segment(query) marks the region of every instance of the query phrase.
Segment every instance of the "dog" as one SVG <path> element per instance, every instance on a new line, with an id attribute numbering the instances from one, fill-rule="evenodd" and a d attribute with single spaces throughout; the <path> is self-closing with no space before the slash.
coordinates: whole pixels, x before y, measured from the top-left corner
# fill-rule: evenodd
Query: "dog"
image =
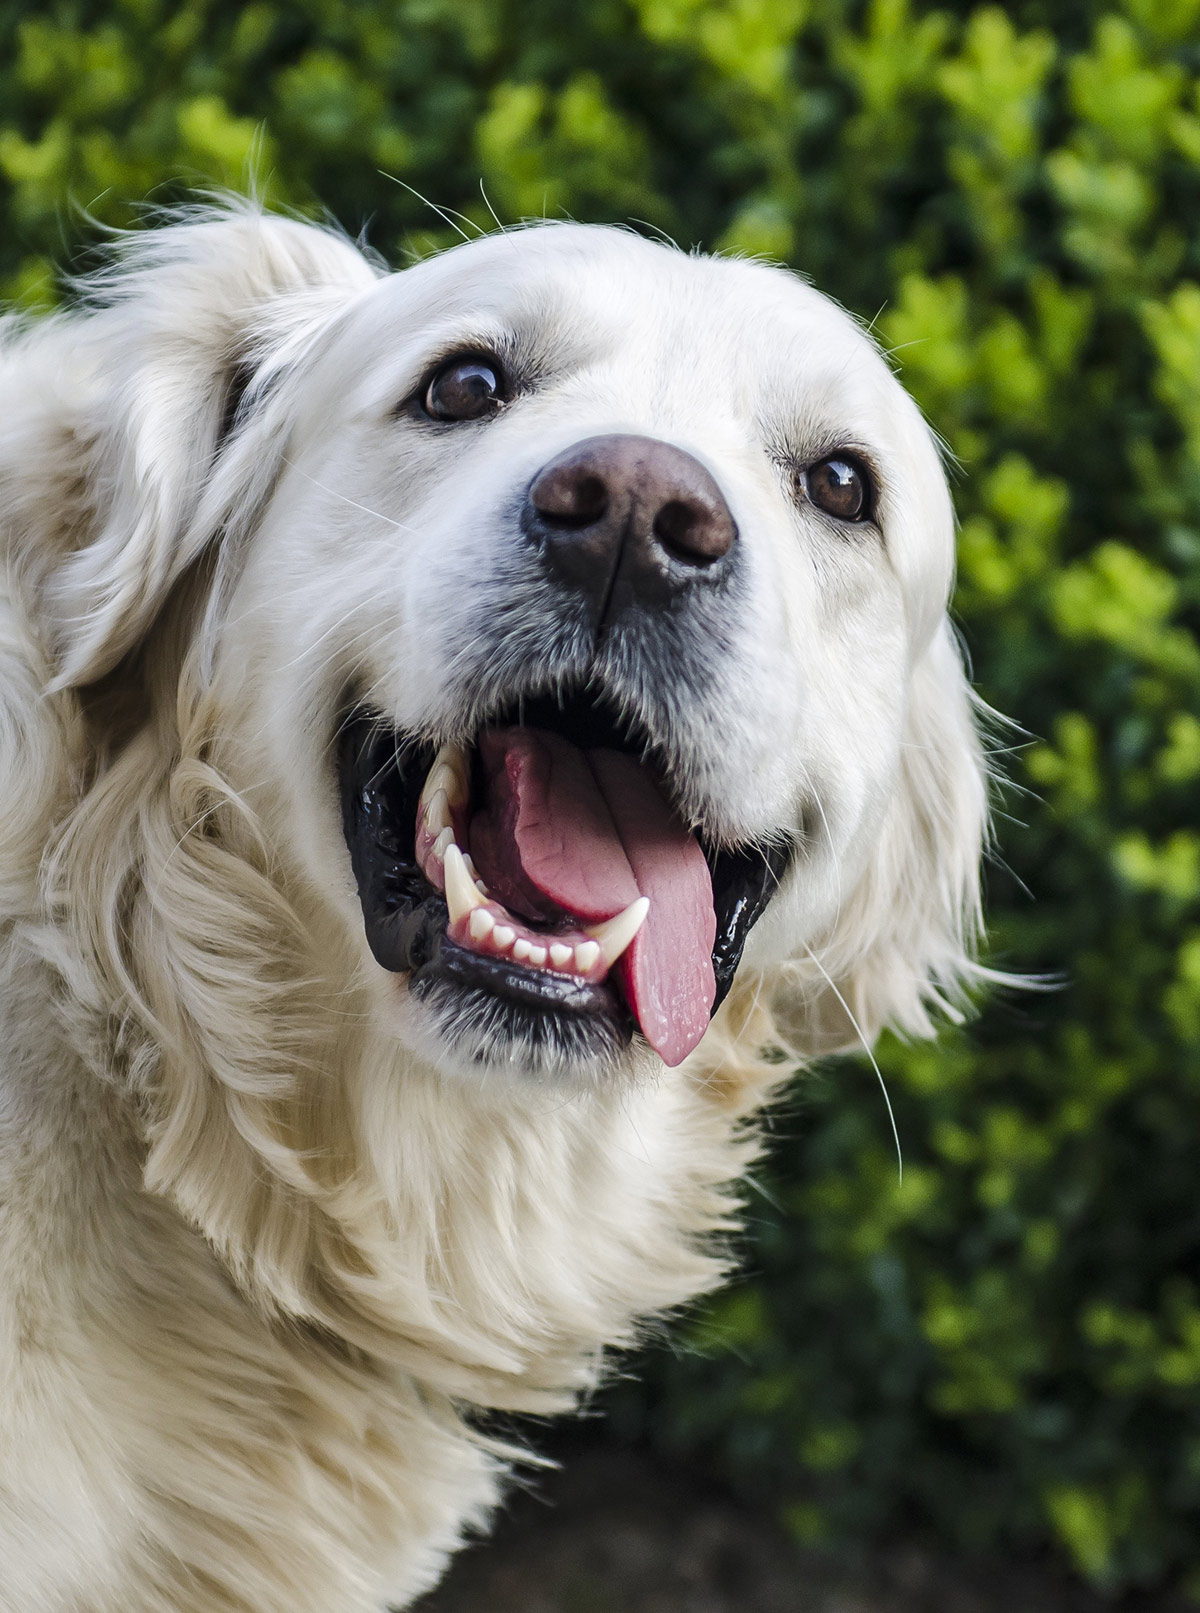
<path id="1" fill-rule="evenodd" d="M 973 982 L 987 780 L 971 695 L 947 613 L 954 552 L 953 510 L 935 439 L 866 332 L 840 308 L 783 268 L 685 253 L 617 228 L 555 223 L 483 236 L 396 273 L 336 231 L 233 203 L 191 211 L 129 236 L 62 314 L 4 325 L 0 361 L 0 1471 L 0 1608 L 11 1613 L 348 1613 L 405 1607 L 434 1583 L 464 1533 L 484 1527 L 515 1455 L 492 1414 L 560 1412 L 598 1381 L 607 1354 L 722 1279 L 759 1111 L 801 1057 L 869 1043 L 883 1025 L 926 1036 Z"/>

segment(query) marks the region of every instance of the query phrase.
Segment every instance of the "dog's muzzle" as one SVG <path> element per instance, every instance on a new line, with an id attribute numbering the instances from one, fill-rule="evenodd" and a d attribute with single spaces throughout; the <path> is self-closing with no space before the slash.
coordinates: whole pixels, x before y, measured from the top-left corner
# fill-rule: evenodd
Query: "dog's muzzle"
<path id="1" fill-rule="evenodd" d="M 706 835 L 703 810 L 685 809 L 677 785 L 684 769 L 673 735 L 702 720 L 703 684 L 696 660 L 727 653 L 720 623 L 736 596 L 740 555 L 736 522 L 717 483 L 699 461 L 675 446 L 636 435 L 606 435 L 579 442 L 547 463 L 525 491 L 518 542 L 526 545 L 525 599 L 535 598 L 546 620 L 546 639 L 530 644 L 528 620 L 506 646 L 511 669 L 493 694 L 473 702 L 468 732 L 398 731 L 380 714 L 358 706 L 346 716 L 339 749 L 344 824 L 371 950 L 384 969 L 408 976 L 413 994 L 433 1004 L 445 1035 L 484 1058 L 505 1045 L 556 1050 L 577 1064 L 612 1054 L 637 1030 L 668 1064 L 678 1064 L 695 1046 L 732 981 L 747 938 L 791 859 L 791 840 L 730 846 Z M 579 647 L 565 667 L 552 637 L 569 620 Z"/>

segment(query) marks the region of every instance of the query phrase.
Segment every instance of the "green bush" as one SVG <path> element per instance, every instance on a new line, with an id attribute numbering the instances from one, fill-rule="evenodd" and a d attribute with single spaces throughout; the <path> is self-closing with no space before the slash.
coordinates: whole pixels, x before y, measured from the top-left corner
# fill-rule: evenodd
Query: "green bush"
<path id="1" fill-rule="evenodd" d="M 1057 992 L 994 1000 L 976 1025 L 929 1048 L 887 1044 L 880 1053 L 905 1148 L 901 1187 L 879 1091 L 866 1065 L 808 1078 L 776 1122 L 777 1144 L 752 1204 L 748 1280 L 724 1293 L 685 1330 L 693 1346 L 648 1361 L 653 1393 L 620 1390 L 615 1411 L 671 1445 L 701 1452 L 811 1539 L 835 1540 L 904 1524 L 970 1547 L 1057 1545 L 1086 1577 L 1108 1588 L 1174 1576 L 1200 1597 L 1200 835 L 1195 830 L 1200 758 L 1200 0 L 1034 0 L 1007 6 L 839 0 L 602 0 L 574 9 L 540 0 L 230 1 L 50 0 L 0 23 L 0 274 L 7 294 L 34 305 L 56 296 L 52 269 L 106 223 L 129 223 L 138 198 L 169 199 L 197 180 L 240 184 L 252 168 L 269 197 L 305 208 L 322 203 L 399 262 L 454 235 L 413 191 L 462 213 L 464 228 L 529 214 L 643 221 L 683 242 L 784 257 L 870 321 L 957 458 L 962 537 L 958 608 L 983 694 L 1034 736 L 998 758 L 1011 778 L 989 895 L 997 962 L 1062 977 Z"/>

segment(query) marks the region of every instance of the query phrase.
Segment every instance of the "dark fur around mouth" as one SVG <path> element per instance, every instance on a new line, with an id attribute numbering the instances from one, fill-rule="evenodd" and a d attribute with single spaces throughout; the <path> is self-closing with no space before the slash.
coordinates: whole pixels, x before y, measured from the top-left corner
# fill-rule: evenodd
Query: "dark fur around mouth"
<path id="1" fill-rule="evenodd" d="M 399 732 L 367 709 L 356 705 L 341 724 L 338 737 L 338 769 L 343 823 L 371 953 L 385 970 L 409 976 L 412 993 L 429 1004 L 448 1042 L 471 1047 L 477 1059 L 509 1058 L 517 1047 L 537 1061 L 611 1063 L 630 1041 L 635 1027 L 628 1011 L 613 987 L 535 971 L 458 946 L 447 937 L 448 914 L 444 897 L 428 882 L 415 857 L 415 826 L 420 794 L 436 752 L 431 744 Z M 698 837 L 709 863 L 717 924 L 713 961 L 717 990 L 714 1010 L 729 992 L 750 931 L 768 904 L 791 858 L 788 845 L 752 846 L 731 851 L 707 846 L 701 832 Z M 517 724 L 551 730 L 579 745 L 605 745 L 642 755 L 646 746 L 593 694 L 585 690 L 572 699 L 526 698 L 490 716 L 494 725 Z"/>

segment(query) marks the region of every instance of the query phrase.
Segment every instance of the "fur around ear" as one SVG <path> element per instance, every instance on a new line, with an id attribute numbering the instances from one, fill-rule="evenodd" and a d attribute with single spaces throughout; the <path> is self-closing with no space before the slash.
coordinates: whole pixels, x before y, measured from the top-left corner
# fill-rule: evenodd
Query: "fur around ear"
<path id="1" fill-rule="evenodd" d="M 213 497 L 210 487 L 225 438 L 240 425 L 276 374 L 337 309 L 375 281 L 376 270 L 347 239 L 329 231 L 235 204 L 186 212 L 174 223 L 122 238 L 114 265 L 83 282 L 81 307 L 46 321 L 0 323 L 0 506 L 10 564 L 30 584 L 56 688 L 86 684 L 103 675 L 144 634 L 170 589 L 228 518 L 230 499 Z M 252 475 L 265 476 L 261 453 Z"/>
<path id="2" fill-rule="evenodd" d="M 994 976 L 973 959 L 981 925 L 980 866 L 988 838 L 988 772 L 975 718 L 974 702 L 949 620 L 945 619 L 914 669 L 896 788 L 867 870 L 825 940 L 794 965 L 801 987 L 802 1015 L 788 1014 L 788 1033 L 801 1048 L 816 1052 L 845 1051 L 871 1043 L 885 1026 L 918 1038 L 935 1034 L 934 1014 L 961 1019 L 961 1004 L 972 983 Z"/>

